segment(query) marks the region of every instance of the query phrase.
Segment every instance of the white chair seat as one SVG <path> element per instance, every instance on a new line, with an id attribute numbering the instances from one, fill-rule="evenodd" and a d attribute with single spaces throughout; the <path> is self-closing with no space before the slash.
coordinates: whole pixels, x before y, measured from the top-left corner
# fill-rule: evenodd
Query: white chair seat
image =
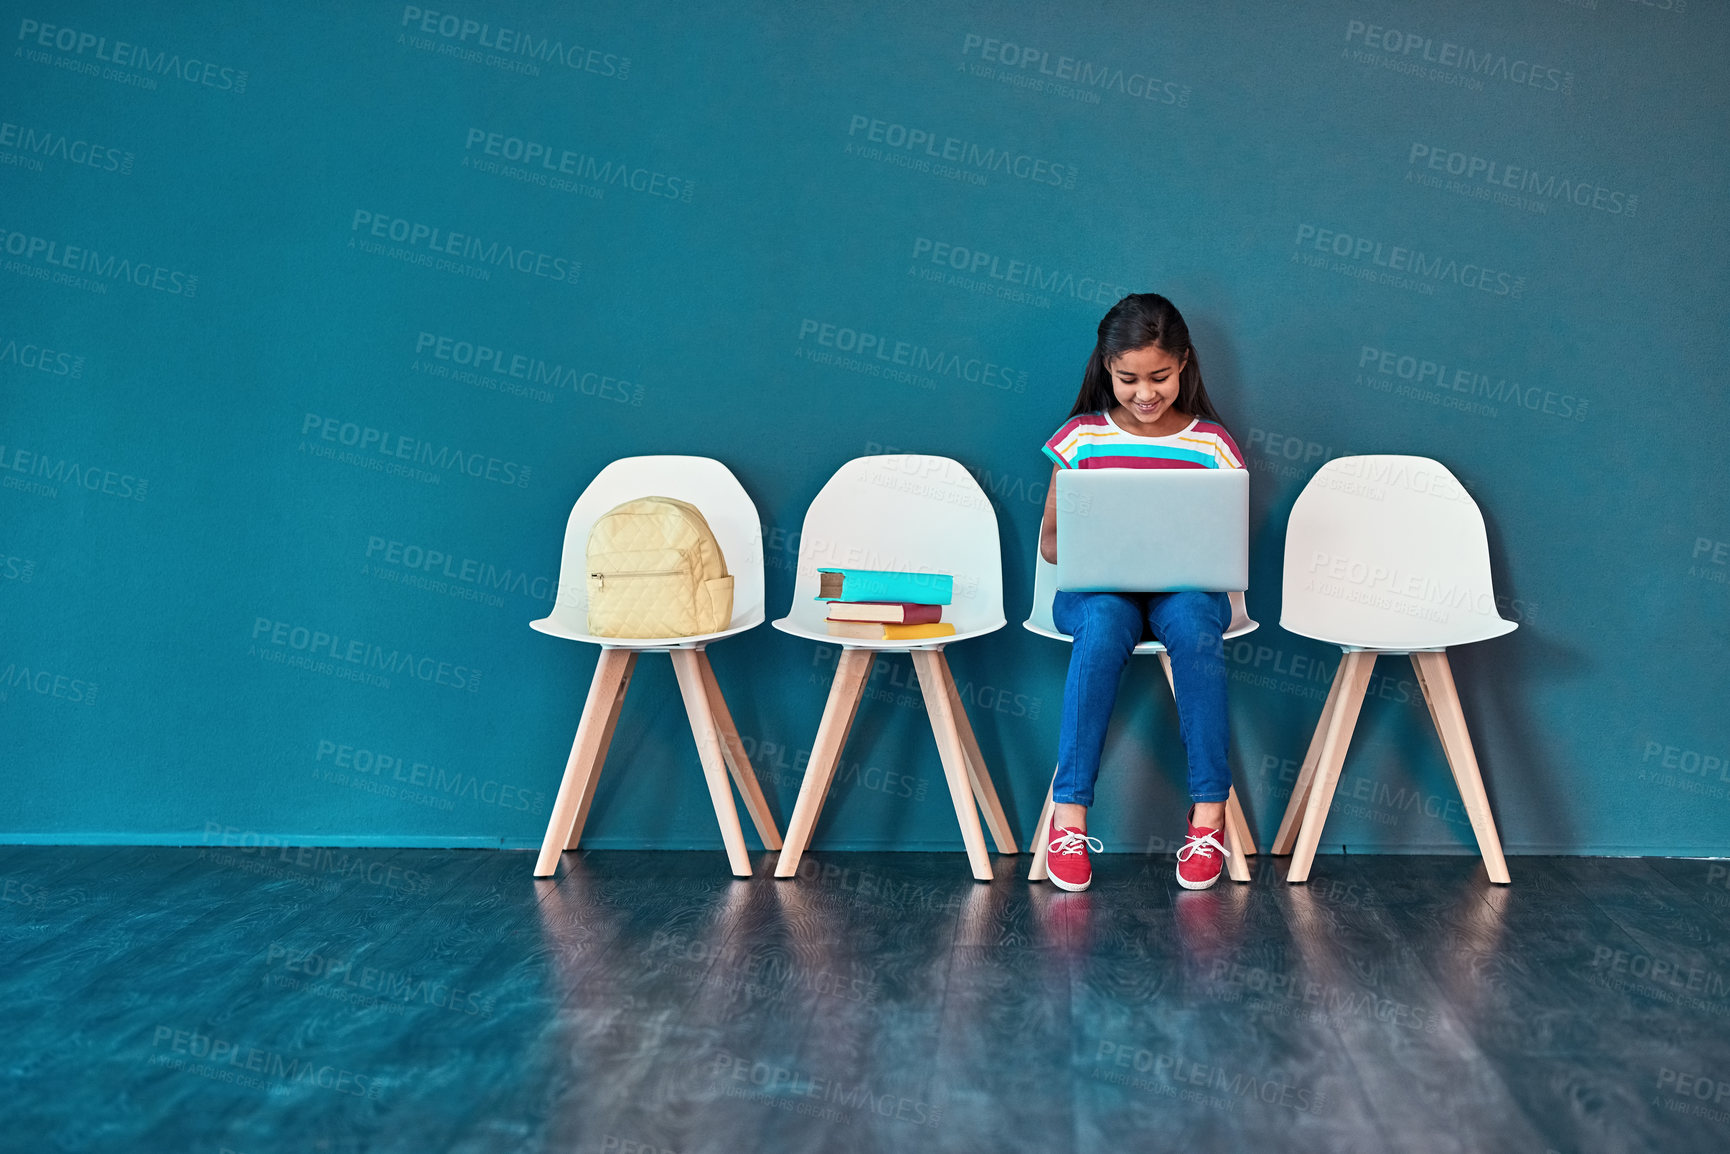
<path id="1" fill-rule="evenodd" d="M 1229 640 L 1254 632 L 1260 624 L 1243 616 L 1234 616 L 1234 620 L 1223 635 L 1223 639 Z M 1031 618 L 1022 624 L 1028 631 L 1044 637 L 1073 644 L 1074 637 L 1040 624 Z M 1154 655 L 1166 652 L 1166 647 L 1157 639 L 1148 639 L 1137 644 L 1132 650 L 1133 655 Z"/>
<path id="2" fill-rule="evenodd" d="M 710 643 L 736 635 L 763 623 L 764 616 L 760 607 L 755 614 L 734 622 L 725 630 L 713 633 L 673 638 L 628 638 L 593 635 L 568 628 L 562 621 L 551 616 L 529 622 L 530 627 L 539 632 L 564 639 L 590 643 L 611 648 L 627 648 L 651 651 L 666 649 L 700 648 Z"/>
<path id="3" fill-rule="evenodd" d="M 1300 636 L 1338 646 L 1345 650 L 1373 652 L 1396 655 L 1414 652 L 1442 651 L 1453 645 L 1474 643 L 1506 635 L 1518 628 L 1517 623 L 1496 617 L 1491 619 L 1481 618 L 1474 619 L 1469 627 L 1456 630 L 1446 645 L 1432 644 L 1405 644 L 1393 646 L 1385 642 L 1379 643 L 1373 639 L 1370 632 L 1350 629 L 1318 629 L 1313 632 L 1293 628 L 1282 616 L 1281 627 Z"/>

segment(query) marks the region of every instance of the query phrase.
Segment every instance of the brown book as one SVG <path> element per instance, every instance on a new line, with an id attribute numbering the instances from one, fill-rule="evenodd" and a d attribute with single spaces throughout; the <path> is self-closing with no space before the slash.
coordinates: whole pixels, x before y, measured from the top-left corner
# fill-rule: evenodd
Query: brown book
<path id="1" fill-rule="evenodd" d="M 831 601 L 828 607 L 827 618 L 834 621 L 875 622 L 902 624 L 929 624 L 941 621 L 942 606 L 900 602 L 857 602 Z"/>
<path id="2" fill-rule="evenodd" d="M 831 620 L 826 622 L 828 634 L 835 636 L 866 640 L 915 640 L 951 636 L 956 632 L 952 623 L 939 623 L 906 625 L 871 622 L 854 622 Z"/>

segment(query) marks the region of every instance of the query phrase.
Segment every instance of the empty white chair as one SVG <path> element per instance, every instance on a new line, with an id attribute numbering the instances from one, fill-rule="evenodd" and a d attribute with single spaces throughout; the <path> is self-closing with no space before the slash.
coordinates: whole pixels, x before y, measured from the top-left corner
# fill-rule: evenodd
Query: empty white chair
<path id="1" fill-rule="evenodd" d="M 1073 637 L 1058 630 L 1053 622 L 1052 609 L 1056 591 L 1056 565 L 1045 560 L 1035 549 L 1035 585 L 1030 615 L 1023 627 L 1034 633 L 1066 642 L 1073 642 Z M 1226 810 L 1226 830 L 1229 853 L 1227 864 L 1228 875 L 1235 881 L 1248 882 L 1250 878 L 1246 857 L 1258 853 L 1233 785 L 1229 791 Z M 1046 858 L 1049 843 L 1048 826 L 1053 810 L 1055 771 L 1034 833 L 1033 860 L 1029 881 L 1047 880 Z M 1232 639 L 1252 632 L 1260 626 L 1248 617 L 1243 593 L 1228 593 L 1233 615 L 1223 638 Z M 1132 650 L 1133 655 L 1157 655 L 1170 687 L 1175 691 L 1169 654 L 1161 641 L 1150 639 L 1139 642 Z"/>
<path id="2" fill-rule="evenodd" d="M 1497 613 L 1484 520 L 1475 502 L 1449 470 L 1428 457 L 1369 455 L 1330 460 L 1306 484 L 1290 514 L 1284 558 L 1282 628 L 1297 634 L 1341 646 L 1342 659 L 1274 842 L 1274 854 L 1293 853 L 1288 881 L 1306 881 L 1377 655 L 1409 655 L 1468 814 L 1491 882 L 1505 884 L 1510 880 L 1445 649 L 1500 636 L 1517 628 Z"/>
<path id="3" fill-rule="evenodd" d="M 813 831 L 878 652 L 908 652 L 914 664 L 975 879 L 993 878 L 975 803 L 983 810 L 999 852 L 1018 852 L 943 652 L 947 645 L 1003 628 L 1001 558 L 996 515 L 984 491 L 960 463 L 945 457 L 906 454 L 856 458 L 839 469 L 814 498 L 804 518 L 791 609 L 772 625 L 792 635 L 840 647 L 832 686 L 775 873 L 777 877 L 793 877 Z M 826 603 L 817 601 L 819 566 L 944 573 L 954 578 L 954 595 L 943 616 L 955 626 L 955 635 L 922 641 L 869 641 L 831 636 L 825 627 Z"/>
<path id="4" fill-rule="evenodd" d="M 663 651 L 670 654 L 733 874 L 748 878 L 752 871 L 727 777 L 730 771 L 765 847 L 780 849 L 779 833 L 717 683 L 705 650 L 707 644 L 757 626 L 765 619 L 761 526 L 755 505 L 733 474 L 720 462 L 704 457 L 661 455 L 624 458 L 605 466 L 578 498 L 568 520 L 556 603 L 550 615 L 529 624 L 541 633 L 601 645 L 601 653 L 534 872 L 537 877 L 553 876 L 563 850 L 576 849 L 638 654 Z M 617 505 L 644 496 L 672 497 L 696 506 L 710 526 L 734 580 L 732 619 L 725 630 L 699 636 L 672 638 L 620 638 L 589 635 L 586 550 L 591 527 Z"/>

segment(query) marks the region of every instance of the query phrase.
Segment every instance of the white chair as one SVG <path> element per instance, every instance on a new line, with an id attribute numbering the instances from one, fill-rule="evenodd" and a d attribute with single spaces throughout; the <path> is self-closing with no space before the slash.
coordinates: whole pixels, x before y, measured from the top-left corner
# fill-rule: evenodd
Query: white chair
<path id="1" fill-rule="evenodd" d="M 1003 627 L 1000 543 L 996 515 L 984 491 L 960 463 L 943 457 L 908 454 L 856 458 L 840 468 L 811 502 L 803 523 L 792 604 L 788 615 L 771 623 L 784 633 L 840 647 L 835 675 L 774 876 L 793 877 L 810 839 L 878 652 L 908 652 L 915 667 L 974 877 L 988 882 L 993 876 L 975 803 L 983 810 L 999 853 L 1014 854 L 1017 848 L 943 653 L 946 645 L 987 634 Z M 831 636 L 825 625 L 826 603 L 817 601 L 819 566 L 947 573 L 954 578 L 954 596 L 943 617 L 955 625 L 955 635 L 920 642 L 855 640 Z"/>
<path id="2" fill-rule="evenodd" d="M 755 505 L 733 474 L 720 462 L 704 457 L 661 455 L 624 458 L 606 465 L 579 497 L 568 519 L 556 604 L 548 616 L 529 624 L 541 633 L 601 645 L 601 653 L 534 872 L 536 877 L 553 876 L 562 851 L 577 847 L 638 654 L 663 651 L 670 654 L 733 874 L 748 878 L 752 871 L 728 780 L 729 770 L 765 847 L 780 849 L 779 833 L 717 683 L 705 650 L 709 643 L 760 625 L 765 617 L 761 528 Z M 735 584 L 732 618 L 726 629 L 714 633 L 680 638 L 622 638 L 588 634 L 586 545 L 592 524 L 615 506 L 645 495 L 681 499 L 699 508 L 716 538 Z"/>
<path id="3" fill-rule="evenodd" d="M 1497 613 L 1484 521 L 1478 507 L 1451 472 L 1434 460 L 1415 456 L 1375 455 L 1333 459 L 1320 468 L 1300 494 L 1290 514 L 1284 558 L 1282 628 L 1299 635 L 1341 646 L 1342 659 L 1272 848 L 1275 854 L 1292 853 L 1288 882 L 1306 882 L 1376 658 L 1381 655 L 1409 655 L 1469 817 L 1491 882 L 1507 884 L 1509 876 L 1445 649 L 1507 634 L 1517 627 Z"/>
<path id="4" fill-rule="evenodd" d="M 1046 561 L 1035 549 L 1035 586 L 1030 615 L 1023 627 L 1035 634 L 1072 643 L 1074 637 L 1057 630 L 1052 615 L 1056 587 L 1056 565 Z M 1249 882 L 1250 876 L 1246 858 L 1258 852 L 1233 786 L 1229 791 L 1226 808 L 1227 870 L 1233 881 Z M 1034 834 L 1032 867 L 1029 874 L 1029 881 L 1047 881 L 1048 826 L 1054 808 L 1053 791 L 1056 775 L 1055 771 Z M 1222 638 L 1229 640 L 1252 632 L 1260 626 L 1248 617 L 1243 593 L 1228 593 L 1233 616 Z M 1133 655 L 1157 655 L 1167 680 L 1176 695 L 1168 650 L 1159 640 L 1140 641 L 1132 650 Z"/>

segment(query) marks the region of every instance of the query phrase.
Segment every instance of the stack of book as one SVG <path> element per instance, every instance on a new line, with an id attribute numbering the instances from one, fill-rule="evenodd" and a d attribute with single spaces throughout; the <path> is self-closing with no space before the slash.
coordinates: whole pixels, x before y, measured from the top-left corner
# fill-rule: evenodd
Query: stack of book
<path id="1" fill-rule="evenodd" d="M 819 568 L 819 600 L 829 602 L 826 618 L 828 634 L 839 637 L 879 641 L 921 640 L 955 635 L 954 624 L 942 621 L 942 607 L 952 602 L 953 580 L 950 574 Z"/>

